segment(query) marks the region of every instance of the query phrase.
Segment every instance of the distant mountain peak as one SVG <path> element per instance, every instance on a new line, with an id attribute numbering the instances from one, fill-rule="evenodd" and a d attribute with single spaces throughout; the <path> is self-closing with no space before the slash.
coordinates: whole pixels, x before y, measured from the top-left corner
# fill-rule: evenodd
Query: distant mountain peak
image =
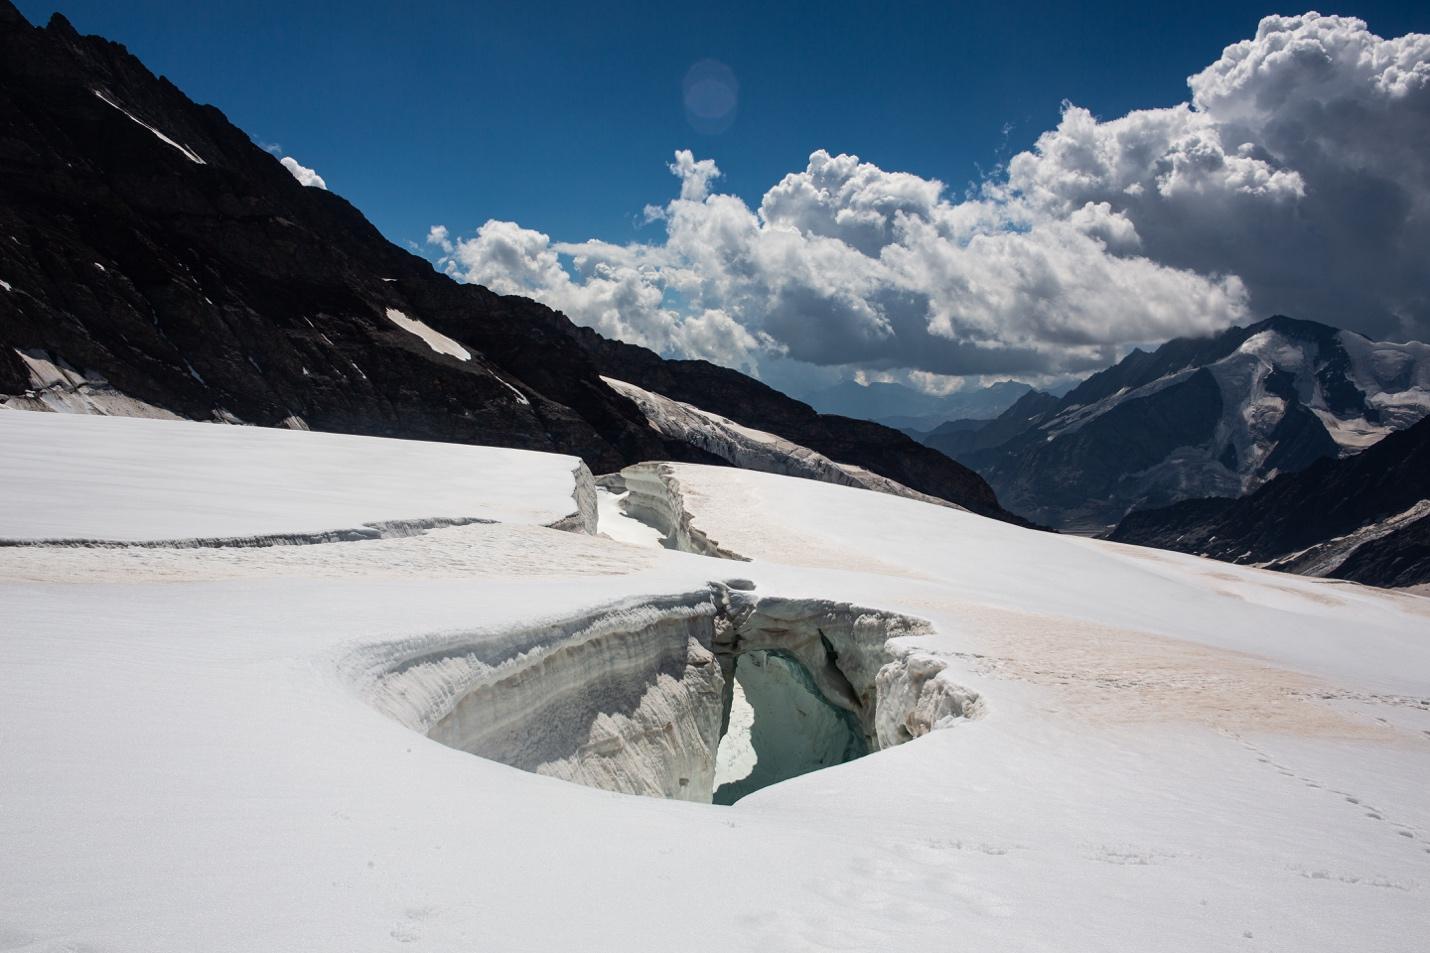
<path id="1" fill-rule="evenodd" d="M 1060 527 L 1094 529 L 1118 521 L 1130 508 L 1158 506 L 1198 496 L 1239 497 L 1279 474 L 1299 471 L 1318 459 L 1353 454 L 1424 417 L 1430 408 L 1430 346 L 1372 341 L 1319 322 L 1275 315 L 1249 325 L 1233 327 L 1211 337 L 1174 339 L 1150 352 L 1135 350 L 1117 364 L 1088 378 L 1043 413 L 989 433 L 1017 430 L 996 446 L 965 434 L 944 443 L 966 450 L 954 455 L 987 476 L 1005 502 L 1036 520 Z"/>

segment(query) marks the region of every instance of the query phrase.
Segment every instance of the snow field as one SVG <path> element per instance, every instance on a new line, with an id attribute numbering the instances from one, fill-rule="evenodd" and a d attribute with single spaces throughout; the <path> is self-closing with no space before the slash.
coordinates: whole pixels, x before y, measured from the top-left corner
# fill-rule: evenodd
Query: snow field
<path id="1" fill-rule="evenodd" d="M 459 517 L 528 524 L 550 524 L 578 512 L 577 483 L 590 477 L 576 458 L 517 450 L 186 422 L 19 412 L 0 413 L 0 483 L 10 490 L 0 496 L 0 540 L 105 540 L 125 542 L 218 539 L 360 530 L 373 523 Z"/>
<path id="2" fill-rule="evenodd" d="M 1424 598 L 1024 530 L 950 509 L 854 488 L 723 468 L 665 465 L 668 516 L 752 560 L 739 562 L 541 528 L 578 509 L 571 457 L 208 425 L 0 413 L 1 537 L 173 539 L 304 532 L 447 514 L 502 520 L 395 538 L 244 550 L 0 548 L 0 944 L 20 949 L 203 950 L 782 950 L 873 949 L 1416 951 L 1430 927 L 1430 603 Z M 535 675 L 579 620 L 612 606 L 645 606 L 741 577 L 737 592 L 794 608 L 833 600 L 928 622 L 885 645 L 919 664 L 887 692 L 912 692 L 928 659 L 934 689 L 977 693 L 979 718 L 923 716 L 936 729 L 910 743 L 758 790 L 731 807 L 616 794 L 501 765 L 424 737 L 490 669 L 510 664 Z M 604 638 L 633 652 L 551 669 L 551 697 L 589 704 L 572 673 L 699 659 L 688 647 Z M 887 659 L 853 653 L 821 619 L 844 672 L 880 672 Z M 749 631 L 774 640 L 802 616 L 772 610 Z M 449 725 L 499 743 L 499 701 L 487 724 Z M 431 573 L 450 556 L 466 569 Z"/>

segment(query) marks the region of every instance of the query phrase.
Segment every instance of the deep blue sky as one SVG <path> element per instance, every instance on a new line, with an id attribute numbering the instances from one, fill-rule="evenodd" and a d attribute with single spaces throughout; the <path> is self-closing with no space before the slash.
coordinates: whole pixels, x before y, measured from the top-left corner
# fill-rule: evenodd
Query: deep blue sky
<path id="1" fill-rule="evenodd" d="M 120 41 L 198 101 L 214 103 L 259 142 L 279 144 L 362 209 L 391 239 L 420 241 L 434 222 L 465 234 L 490 217 L 515 220 L 564 240 L 632 240 L 643 205 L 666 202 L 678 185 L 664 167 L 677 147 L 716 159 L 726 176 L 718 186 L 757 202 L 762 192 L 818 148 L 853 153 L 887 168 L 939 178 L 958 189 L 1053 125 L 1063 98 L 1110 118 L 1133 108 L 1168 105 L 1186 98 L 1185 77 L 1214 60 L 1224 45 L 1253 34 L 1261 14 L 1301 12 L 1236 3 L 1164 4 L 1108 3 L 1079 10 L 1062 3 L 600 3 L 312 2 L 308 0 L 63 0 L 18 0 L 20 10 L 39 23 L 58 8 L 80 29 Z M 708 57 L 730 65 L 741 85 L 737 120 L 721 135 L 698 134 L 686 121 L 680 84 L 690 65 Z M 1325 10 L 1361 16 L 1382 37 L 1430 29 L 1430 4 L 1360 2 Z"/>

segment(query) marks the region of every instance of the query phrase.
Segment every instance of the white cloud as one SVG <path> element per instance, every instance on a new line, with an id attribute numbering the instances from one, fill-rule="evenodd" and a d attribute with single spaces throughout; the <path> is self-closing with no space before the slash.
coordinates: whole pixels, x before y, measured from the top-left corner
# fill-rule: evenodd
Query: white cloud
<path id="1" fill-rule="evenodd" d="M 305 186 L 326 190 L 326 185 L 322 177 L 313 170 L 302 165 L 290 156 L 283 156 L 279 161 L 299 183 Z"/>
<path id="2" fill-rule="evenodd" d="M 560 243 L 510 222 L 488 221 L 473 237 L 455 239 L 440 225 L 428 237 L 447 273 L 500 291 L 534 296 L 603 333 L 677 354 L 747 367 L 776 355 L 814 364 L 935 375 L 1056 375 L 1105 363 L 1132 345 L 1209 332 L 1276 310 L 1378 333 L 1420 334 L 1430 330 L 1430 152 L 1430 36 L 1380 40 L 1357 19 L 1310 15 L 1264 19 L 1255 38 L 1228 48 L 1217 62 L 1190 79 L 1192 102 L 1103 121 L 1068 103 L 1058 124 L 971 196 L 949 198 L 943 183 L 820 150 L 766 192 L 757 208 L 711 189 L 721 170 L 681 149 L 669 168 L 680 180 L 679 197 L 645 210 L 645 221 L 663 223 L 665 239 L 656 244 Z"/>
<path id="3" fill-rule="evenodd" d="M 426 238 L 427 243 L 436 247 L 446 254 L 452 254 L 455 248 L 450 238 L 448 228 L 439 224 L 431 227 Z"/>
<path id="4" fill-rule="evenodd" d="M 713 160 L 695 160 L 691 150 L 678 150 L 675 154 L 675 161 L 668 166 L 672 173 L 682 180 L 680 199 L 691 201 L 702 201 L 708 194 L 710 182 L 721 175 Z"/>

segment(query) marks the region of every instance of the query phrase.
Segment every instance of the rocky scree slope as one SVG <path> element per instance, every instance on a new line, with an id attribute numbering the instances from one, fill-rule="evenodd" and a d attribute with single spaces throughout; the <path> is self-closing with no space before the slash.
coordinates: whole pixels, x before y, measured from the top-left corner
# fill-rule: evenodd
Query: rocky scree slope
<path id="1" fill-rule="evenodd" d="M 33 28 L 7 0 L 0 0 L 0 407 L 185 418 L 515 447 L 578 454 L 598 473 L 647 459 L 729 463 L 705 451 L 654 432 L 636 405 L 604 384 L 601 377 L 658 379 L 690 402 L 820 451 L 987 515 L 1008 518 L 981 477 L 885 427 L 826 417 L 738 373 L 699 362 L 667 362 L 647 350 L 608 342 L 536 302 L 455 282 L 386 240 L 352 205 L 331 192 L 302 185 L 213 107 L 196 105 L 116 43 L 80 34 L 59 14 L 44 28 Z"/>

